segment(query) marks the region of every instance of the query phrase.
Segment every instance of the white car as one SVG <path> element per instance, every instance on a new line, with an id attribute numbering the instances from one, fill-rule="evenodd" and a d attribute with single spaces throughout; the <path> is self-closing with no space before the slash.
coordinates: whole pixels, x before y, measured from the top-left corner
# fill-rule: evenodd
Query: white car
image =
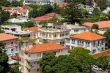
<path id="1" fill-rule="evenodd" d="M 102 71 L 102 69 L 95 65 L 94 66 L 93 64 L 92 69 L 99 71 Z"/>

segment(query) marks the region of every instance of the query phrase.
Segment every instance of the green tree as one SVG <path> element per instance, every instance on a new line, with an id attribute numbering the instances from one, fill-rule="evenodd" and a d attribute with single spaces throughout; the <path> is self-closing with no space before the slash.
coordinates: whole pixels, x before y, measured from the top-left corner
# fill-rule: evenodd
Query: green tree
<path id="1" fill-rule="evenodd" d="M 48 54 L 48 53 L 43 56 L 43 57 L 39 62 L 41 69 L 41 73 L 89 73 L 91 70 L 91 66 L 95 61 L 88 53 L 90 52 L 87 50 L 85 50 L 81 48 L 74 48 L 76 49 L 72 49 L 70 52 L 70 55 L 64 55 L 56 57 L 55 58 L 55 54 L 51 53 Z"/>
<path id="2" fill-rule="evenodd" d="M 15 0 L 14 0 L 11 2 L 11 6 L 18 7 L 16 6 L 20 6 L 20 2 L 19 2 Z"/>
<path id="3" fill-rule="evenodd" d="M 4 10 L 0 10 L 0 23 L 2 23 L 6 21 L 10 18 L 10 16 L 9 12 L 3 11 Z"/>
<path id="4" fill-rule="evenodd" d="M 83 0 L 69 0 L 67 1 L 68 3 L 66 7 L 66 13 L 65 17 L 67 18 L 69 22 L 74 23 L 75 22 L 79 22 L 80 24 L 81 19 L 85 17 L 82 16 L 84 16 L 81 10 L 83 9 L 79 9 L 78 4 L 82 3 L 83 2 L 85 1 Z"/>
<path id="5" fill-rule="evenodd" d="M 30 21 L 22 23 L 20 23 L 16 24 L 22 26 L 23 28 L 28 27 L 33 27 L 34 26 L 34 22 Z"/>
<path id="6" fill-rule="evenodd" d="M 104 34 L 105 38 L 106 36 L 106 44 L 107 48 L 110 48 L 110 44 L 109 46 L 110 42 L 110 29 L 107 29 L 105 33 Z"/>
<path id="7" fill-rule="evenodd" d="M 0 73 L 7 73 L 9 69 L 9 66 L 7 62 L 8 60 L 8 56 L 3 52 L 2 51 L 4 47 L 4 46 L 1 42 L 0 45 Z"/>
<path id="8" fill-rule="evenodd" d="M 108 70 L 109 68 L 108 64 L 109 66 L 110 56 L 105 56 L 103 57 L 99 57 L 96 62 L 97 65 L 104 70 Z"/>
<path id="9" fill-rule="evenodd" d="M 94 8 L 93 12 L 93 16 L 100 16 L 102 14 L 100 8 L 96 7 L 97 8 Z"/>
<path id="10" fill-rule="evenodd" d="M 11 4 L 9 1 L 5 0 L 1 0 L 0 2 L 0 6 L 10 6 Z"/>

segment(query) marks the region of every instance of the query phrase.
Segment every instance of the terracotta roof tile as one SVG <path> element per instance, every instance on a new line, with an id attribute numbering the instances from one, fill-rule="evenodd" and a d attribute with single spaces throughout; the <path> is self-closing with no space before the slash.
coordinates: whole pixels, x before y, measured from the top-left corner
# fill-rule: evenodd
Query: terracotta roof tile
<path id="1" fill-rule="evenodd" d="M 92 32 L 82 32 L 82 33 L 71 36 L 69 37 L 71 38 L 75 38 L 85 40 L 91 41 L 98 40 L 106 38 L 105 37 L 98 35 Z"/>
<path id="2" fill-rule="evenodd" d="M 99 27 L 100 28 L 110 28 L 110 21 L 101 21 L 99 22 L 94 23 L 90 22 L 86 22 L 82 25 L 89 27 L 92 27 L 93 24 L 97 24 Z"/>
<path id="3" fill-rule="evenodd" d="M 32 20 L 38 21 L 49 20 L 49 17 L 47 16 L 39 16 L 41 17 L 32 18 Z"/>
<path id="4" fill-rule="evenodd" d="M 2 33 L 0 33 L 0 41 L 11 40 L 12 39 L 16 39 L 17 37 L 13 35 Z"/>
<path id="5" fill-rule="evenodd" d="M 22 30 L 28 30 L 33 32 L 37 32 L 38 30 L 38 28 L 39 27 L 36 26 L 32 27 L 25 28 Z"/>
<path id="6" fill-rule="evenodd" d="M 35 53 L 42 52 L 55 51 L 61 50 L 65 48 L 65 47 L 59 44 L 53 43 L 51 42 L 49 43 L 37 44 L 35 45 L 26 52 L 31 53 Z"/>
<path id="7" fill-rule="evenodd" d="M 94 54 L 92 56 L 93 58 L 97 58 L 106 56 L 110 56 L 110 50 L 107 50 L 100 53 Z"/>

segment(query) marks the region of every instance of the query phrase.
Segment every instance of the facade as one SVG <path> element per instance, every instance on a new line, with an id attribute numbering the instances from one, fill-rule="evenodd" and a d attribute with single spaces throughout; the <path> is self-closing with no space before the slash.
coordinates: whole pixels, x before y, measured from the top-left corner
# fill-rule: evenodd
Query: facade
<path id="1" fill-rule="evenodd" d="M 82 32 L 82 33 L 71 36 L 65 40 L 65 46 L 69 47 L 71 49 L 75 47 L 81 47 L 86 49 L 90 51 L 91 53 L 91 54 L 100 52 L 104 50 L 105 48 L 105 39 L 104 41 L 105 37 L 101 36 L 91 32 Z"/>
<path id="2" fill-rule="evenodd" d="M 1 49 L 8 55 L 9 59 L 8 63 L 11 64 L 15 63 L 17 61 L 12 60 L 11 56 L 14 56 L 18 54 L 19 50 L 19 42 L 17 41 L 17 37 L 9 34 L 1 33 L 0 34 L 0 41 L 4 44 L 4 48 Z"/>
<path id="3" fill-rule="evenodd" d="M 36 36 L 38 39 L 37 39 L 39 43 L 48 42 L 53 42 L 61 44 L 64 44 L 65 41 L 64 40 L 68 35 L 69 37 L 69 33 L 70 31 L 68 28 L 67 30 L 65 26 L 64 28 L 63 26 L 59 24 L 54 24 L 50 23 L 45 26 L 43 26 L 39 28 L 37 33 Z"/>
<path id="4" fill-rule="evenodd" d="M 63 55 L 67 54 L 68 50 L 65 46 L 59 45 L 61 44 L 52 43 L 48 42 L 50 43 L 38 44 L 36 44 L 31 47 L 24 52 L 25 53 L 22 52 L 20 56 L 21 60 L 20 65 L 21 63 L 21 72 L 25 73 L 29 73 L 29 71 L 33 70 L 31 69 L 35 69 L 39 68 L 39 65 L 37 63 L 38 60 L 42 58 L 43 54 L 47 52 L 53 52 L 57 55 L 55 56 Z"/>
<path id="5" fill-rule="evenodd" d="M 106 30 L 110 28 L 110 21 L 101 21 L 93 23 L 91 22 L 85 22 L 83 25 L 89 28 L 93 28 L 91 27 L 95 24 L 98 25 L 99 31 L 98 29 L 98 33 L 103 34 L 104 34 Z"/>
<path id="6" fill-rule="evenodd" d="M 15 23 L 22 23 L 27 22 L 29 21 L 25 18 L 11 18 L 13 19 L 9 19 L 8 22 Z"/>
<path id="7" fill-rule="evenodd" d="M 83 26 L 78 26 L 80 25 L 76 23 L 75 25 L 71 24 L 64 23 L 63 25 L 68 29 L 70 30 L 69 34 L 71 35 L 78 34 L 82 32 L 89 31 L 89 29 L 87 27 Z"/>
<path id="8" fill-rule="evenodd" d="M 4 32 L 5 30 L 5 33 L 11 34 L 17 36 L 28 36 L 29 37 L 31 33 L 30 31 L 23 31 L 21 27 L 22 26 L 14 25 L 2 25 L 1 28 Z"/>

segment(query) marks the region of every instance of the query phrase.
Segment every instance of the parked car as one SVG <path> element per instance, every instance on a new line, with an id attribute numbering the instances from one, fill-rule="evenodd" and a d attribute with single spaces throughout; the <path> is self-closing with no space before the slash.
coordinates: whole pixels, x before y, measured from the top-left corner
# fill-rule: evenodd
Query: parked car
<path id="1" fill-rule="evenodd" d="M 102 69 L 95 65 L 93 65 L 92 68 L 93 70 L 102 71 Z"/>

